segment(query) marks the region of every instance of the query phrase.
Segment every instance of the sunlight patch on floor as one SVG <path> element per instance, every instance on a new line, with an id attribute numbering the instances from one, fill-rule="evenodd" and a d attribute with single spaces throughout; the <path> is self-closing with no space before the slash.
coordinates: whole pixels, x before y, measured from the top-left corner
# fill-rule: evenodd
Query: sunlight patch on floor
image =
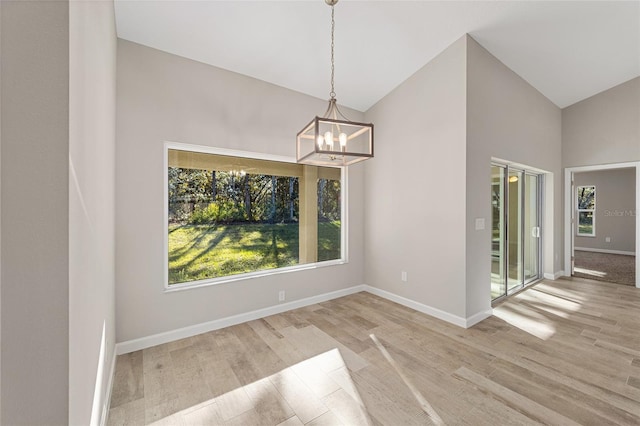
<path id="1" fill-rule="evenodd" d="M 517 310 L 511 305 L 507 306 L 503 305 L 493 310 L 493 315 L 499 318 L 517 328 L 542 340 L 547 340 L 555 334 L 556 330 L 555 325 L 542 315 L 536 313 L 532 311 L 527 311 L 525 312 Z"/>
<path id="2" fill-rule="evenodd" d="M 540 310 L 542 310 L 563 318 L 569 318 L 571 314 L 581 309 L 581 303 L 575 302 L 559 297 L 554 296 L 541 292 L 536 291 L 533 288 L 533 291 L 524 292 L 517 295 L 517 299 L 531 305 Z"/>
<path id="3" fill-rule="evenodd" d="M 224 394 L 192 406 L 152 423 L 153 426 L 172 425 L 209 425 L 222 424 L 232 420 L 247 424 L 257 421 L 255 407 L 268 405 L 271 412 L 280 412 L 283 421 L 291 420 L 295 417 L 303 424 L 322 416 L 330 411 L 345 424 L 352 423 L 366 425 L 372 424 L 368 412 L 339 350 L 335 348 L 321 354 L 314 356 L 257 381 L 237 388 Z M 349 418 L 341 418 L 341 413 L 330 409 L 336 405 L 350 412 Z"/>
<path id="4" fill-rule="evenodd" d="M 422 409 L 429 417 L 434 425 L 445 425 L 442 419 L 428 401 L 424 397 L 420 391 L 415 387 L 410 379 L 405 375 L 400 367 L 391 356 L 384 346 L 380 343 L 375 334 L 371 334 L 370 337 L 373 341 L 378 349 L 384 357 L 390 364 L 406 385 L 414 396 Z"/>
<path id="5" fill-rule="evenodd" d="M 602 278 L 604 278 L 607 274 L 606 272 L 593 270 L 578 267 L 574 267 L 574 271 L 580 273 L 597 277 Z"/>
<path id="6" fill-rule="evenodd" d="M 565 289 L 550 286 L 543 282 L 533 287 L 533 291 L 545 294 L 551 297 L 566 300 L 570 302 L 579 304 L 580 305 L 587 300 L 584 295 L 577 291 L 565 288 Z"/>

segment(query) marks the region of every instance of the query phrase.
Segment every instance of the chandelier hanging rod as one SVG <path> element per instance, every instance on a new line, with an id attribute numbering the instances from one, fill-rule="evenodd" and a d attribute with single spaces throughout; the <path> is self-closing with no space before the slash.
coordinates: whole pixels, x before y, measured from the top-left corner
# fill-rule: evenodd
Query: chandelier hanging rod
<path id="1" fill-rule="evenodd" d="M 329 104 L 323 116 L 317 116 L 297 134 L 297 162 L 312 165 L 339 166 L 346 166 L 373 157 L 373 123 L 360 123 L 351 121 L 341 112 L 337 104 L 335 89 L 335 6 L 339 0 L 324 0 L 331 8 L 330 71 L 330 94 Z"/>

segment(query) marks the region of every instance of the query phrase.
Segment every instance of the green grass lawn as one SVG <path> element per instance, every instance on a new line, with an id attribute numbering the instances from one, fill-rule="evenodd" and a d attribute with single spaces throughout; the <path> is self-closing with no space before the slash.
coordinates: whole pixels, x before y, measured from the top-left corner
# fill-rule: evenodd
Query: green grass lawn
<path id="1" fill-rule="evenodd" d="M 298 264 L 299 231 L 297 222 L 290 224 L 244 224 L 222 225 L 170 225 L 168 234 L 169 270 L 169 284 L 179 283 L 289 266 Z M 318 223 L 318 261 L 340 259 L 340 246 L 341 240 L 340 221 Z"/>
<path id="2" fill-rule="evenodd" d="M 592 235 L 593 233 L 593 225 L 591 224 L 579 224 L 579 228 L 578 235 Z"/>

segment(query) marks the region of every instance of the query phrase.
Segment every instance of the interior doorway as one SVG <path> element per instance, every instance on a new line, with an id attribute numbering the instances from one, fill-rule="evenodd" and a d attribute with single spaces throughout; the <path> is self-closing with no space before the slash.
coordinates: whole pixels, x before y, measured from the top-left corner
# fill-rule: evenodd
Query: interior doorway
<path id="1" fill-rule="evenodd" d="M 633 162 L 596 166 L 573 167 L 565 169 L 565 275 L 630 285 L 640 288 L 640 261 L 638 257 L 640 250 L 640 197 L 637 192 L 640 187 L 640 162 Z"/>
<path id="2" fill-rule="evenodd" d="M 539 279 L 541 275 L 541 222 L 542 176 L 529 170 L 502 164 L 494 163 L 491 169 L 492 222 L 491 273 L 491 299 L 495 300 L 508 295 Z"/>

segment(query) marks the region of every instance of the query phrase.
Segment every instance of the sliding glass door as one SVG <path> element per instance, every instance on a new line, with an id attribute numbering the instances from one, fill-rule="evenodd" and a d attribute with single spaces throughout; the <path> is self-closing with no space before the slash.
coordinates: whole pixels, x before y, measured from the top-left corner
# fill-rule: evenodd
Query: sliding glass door
<path id="1" fill-rule="evenodd" d="M 508 168 L 508 193 L 507 198 L 508 202 L 507 215 L 507 245 L 509 250 L 507 255 L 508 263 L 508 278 L 507 293 L 522 286 L 523 278 L 523 264 L 522 259 L 524 246 L 523 241 L 522 217 L 523 213 L 523 172 Z"/>
<path id="2" fill-rule="evenodd" d="M 506 228 L 505 223 L 505 198 L 506 192 L 505 185 L 506 167 L 492 166 L 491 183 L 492 208 L 491 263 L 491 292 L 492 300 L 506 294 L 506 273 L 505 232 Z"/>
<path id="3" fill-rule="evenodd" d="M 541 198 L 539 181 L 541 178 L 537 175 L 529 174 L 525 174 L 525 194 L 524 198 L 525 202 L 524 221 L 524 284 L 536 280 L 540 277 L 540 252 L 541 248 L 540 241 L 540 217 L 541 213 L 540 208 L 540 198 Z"/>
<path id="4" fill-rule="evenodd" d="M 538 279 L 540 275 L 540 198 L 540 176 L 522 169 L 515 168 L 505 165 L 493 164 L 491 171 L 492 221 L 491 250 L 491 299 L 500 298 L 520 289 L 526 284 Z"/>

